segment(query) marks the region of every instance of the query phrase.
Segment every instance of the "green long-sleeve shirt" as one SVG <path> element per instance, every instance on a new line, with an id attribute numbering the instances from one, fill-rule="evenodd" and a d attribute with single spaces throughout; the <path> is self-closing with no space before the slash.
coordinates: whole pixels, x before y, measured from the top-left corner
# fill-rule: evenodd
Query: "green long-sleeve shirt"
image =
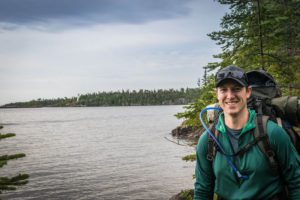
<path id="1" fill-rule="evenodd" d="M 217 153 L 211 168 L 211 163 L 206 159 L 207 151 L 208 133 L 204 132 L 200 138 L 197 147 L 197 160 L 195 174 L 196 176 L 194 200 L 205 200 L 209 199 L 210 189 L 214 182 L 214 192 L 224 198 L 231 200 L 248 200 L 258 199 L 265 200 L 282 191 L 283 189 L 280 179 L 279 174 L 271 170 L 268 159 L 261 151 L 257 145 L 254 146 L 240 158 L 239 166 L 237 167 L 241 173 L 249 176 L 249 180 L 240 181 L 236 176 L 233 170 L 227 162 L 225 156 L 218 152 Z M 271 147 L 275 152 L 282 170 L 283 177 L 287 184 L 291 198 L 294 200 L 300 200 L 300 159 L 298 154 L 291 142 L 289 137 L 282 128 L 272 121 L 268 121 L 267 126 L 267 132 Z M 251 133 L 255 127 L 255 121 L 256 115 L 254 111 L 249 110 L 250 114 L 248 122 L 241 131 L 238 143 L 240 149 L 254 139 Z M 216 128 L 220 133 L 219 140 L 228 154 L 234 154 L 233 150 L 227 134 L 224 122 L 224 115 L 221 114 Z M 215 176 L 213 180 L 213 172 Z"/>

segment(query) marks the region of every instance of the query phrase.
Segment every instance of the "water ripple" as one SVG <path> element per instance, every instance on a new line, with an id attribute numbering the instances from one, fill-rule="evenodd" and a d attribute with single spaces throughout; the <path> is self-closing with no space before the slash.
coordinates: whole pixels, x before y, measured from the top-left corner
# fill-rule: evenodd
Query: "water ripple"
<path id="1" fill-rule="evenodd" d="M 145 107 L 117 107 L 95 108 L 79 108 L 61 109 L 57 108 L 37 109 L 26 109 L 0 110 L 0 121 L 4 126 L 3 132 L 15 132 L 18 136 L 5 140 L 0 147 L 0 153 L 25 152 L 27 157 L 9 162 L 9 164 L 0 170 L 0 175 L 12 175 L 20 172 L 30 174 L 29 183 L 11 192 L 6 192 L 0 197 L 4 200 L 11 199 L 19 200 L 60 199 L 76 199 L 83 200 L 96 199 L 113 200 L 122 199 L 135 200 L 139 199 L 154 200 L 168 199 L 173 195 L 184 189 L 193 187 L 192 175 L 194 171 L 194 163 L 186 163 L 181 160 L 182 156 L 194 152 L 194 148 L 179 146 L 163 139 L 179 122 L 172 116 L 182 108 L 178 106 L 149 106 Z"/>

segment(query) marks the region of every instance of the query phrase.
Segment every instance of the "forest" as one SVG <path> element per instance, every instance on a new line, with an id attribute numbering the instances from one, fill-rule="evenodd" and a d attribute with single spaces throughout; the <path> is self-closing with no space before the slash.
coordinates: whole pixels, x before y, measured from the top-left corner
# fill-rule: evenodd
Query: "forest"
<path id="1" fill-rule="evenodd" d="M 199 92 L 199 88 L 181 88 L 180 90 L 172 89 L 145 90 L 141 89 L 137 91 L 132 89 L 132 91 L 128 90 L 104 92 L 92 93 L 78 95 L 78 97 L 50 99 L 39 99 L 26 102 L 20 102 L 12 103 L 1 106 L 1 108 L 21 108 L 44 107 L 74 107 L 97 106 L 131 106 L 154 105 L 185 105 L 196 101 L 200 94 Z"/>

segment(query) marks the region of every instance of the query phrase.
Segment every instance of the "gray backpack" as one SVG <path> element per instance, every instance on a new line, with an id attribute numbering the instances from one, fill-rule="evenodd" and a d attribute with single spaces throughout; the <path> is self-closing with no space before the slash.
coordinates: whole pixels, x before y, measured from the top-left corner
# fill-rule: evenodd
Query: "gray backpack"
<path id="1" fill-rule="evenodd" d="M 262 121 L 261 117 L 266 116 L 269 118 L 265 120 L 271 120 L 273 121 L 283 128 L 284 128 L 298 152 L 300 152 L 300 140 L 299 136 L 295 130 L 294 130 L 293 126 L 300 126 L 300 98 L 296 96 L 282 96 L 280 91 L 273 77 L 264 70 L 255 70 L 247 73 L 249 84 L 252 88 L 252 94 L 248 102 L 248 107 L 255 110 L 257 114 L 258 128 L 261 132 L 266 128 L 260 127 L 261 125 L 266 126 L 266 122 Z"/>

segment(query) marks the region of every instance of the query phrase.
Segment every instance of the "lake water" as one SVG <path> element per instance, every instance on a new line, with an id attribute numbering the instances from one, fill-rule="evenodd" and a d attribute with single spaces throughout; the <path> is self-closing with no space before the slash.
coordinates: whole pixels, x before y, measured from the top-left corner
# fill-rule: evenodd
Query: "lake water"
<path id="1" fill-rule="evenodd" d="M 2 133 L 16 132 L 16 137 L 9 138 L 0 141 L 0 155 L 17 153 L 21 152 L 26 154 L 26 157 L 8 162 L 6 166 L 0 169 L 0 176 L 12 176 L 22 172 L 30 175 L 29 184 L 19 187 L 16 191 L 6 192 L 0 195 L 1 199 L 14 199 L 18 200 L 39 199 L 74 199 L 78 200 L 97 199 L 109 200 L 130 199 L 160 200 L 167 199 L 184 189 L 193 188 L 193 176 L 195 163 L 182 161 L 181 157 L 195 152 L 193 147 L 177 145 L 165 139 L 165 137 L 171 138 L 170 133 L 181 122 L 172 115 L 183 110 L 182 106 L 133 106 L 131 107 L 91 107 L 67 108 L 0 109 L 0 124 L 4 125 Z"/>

